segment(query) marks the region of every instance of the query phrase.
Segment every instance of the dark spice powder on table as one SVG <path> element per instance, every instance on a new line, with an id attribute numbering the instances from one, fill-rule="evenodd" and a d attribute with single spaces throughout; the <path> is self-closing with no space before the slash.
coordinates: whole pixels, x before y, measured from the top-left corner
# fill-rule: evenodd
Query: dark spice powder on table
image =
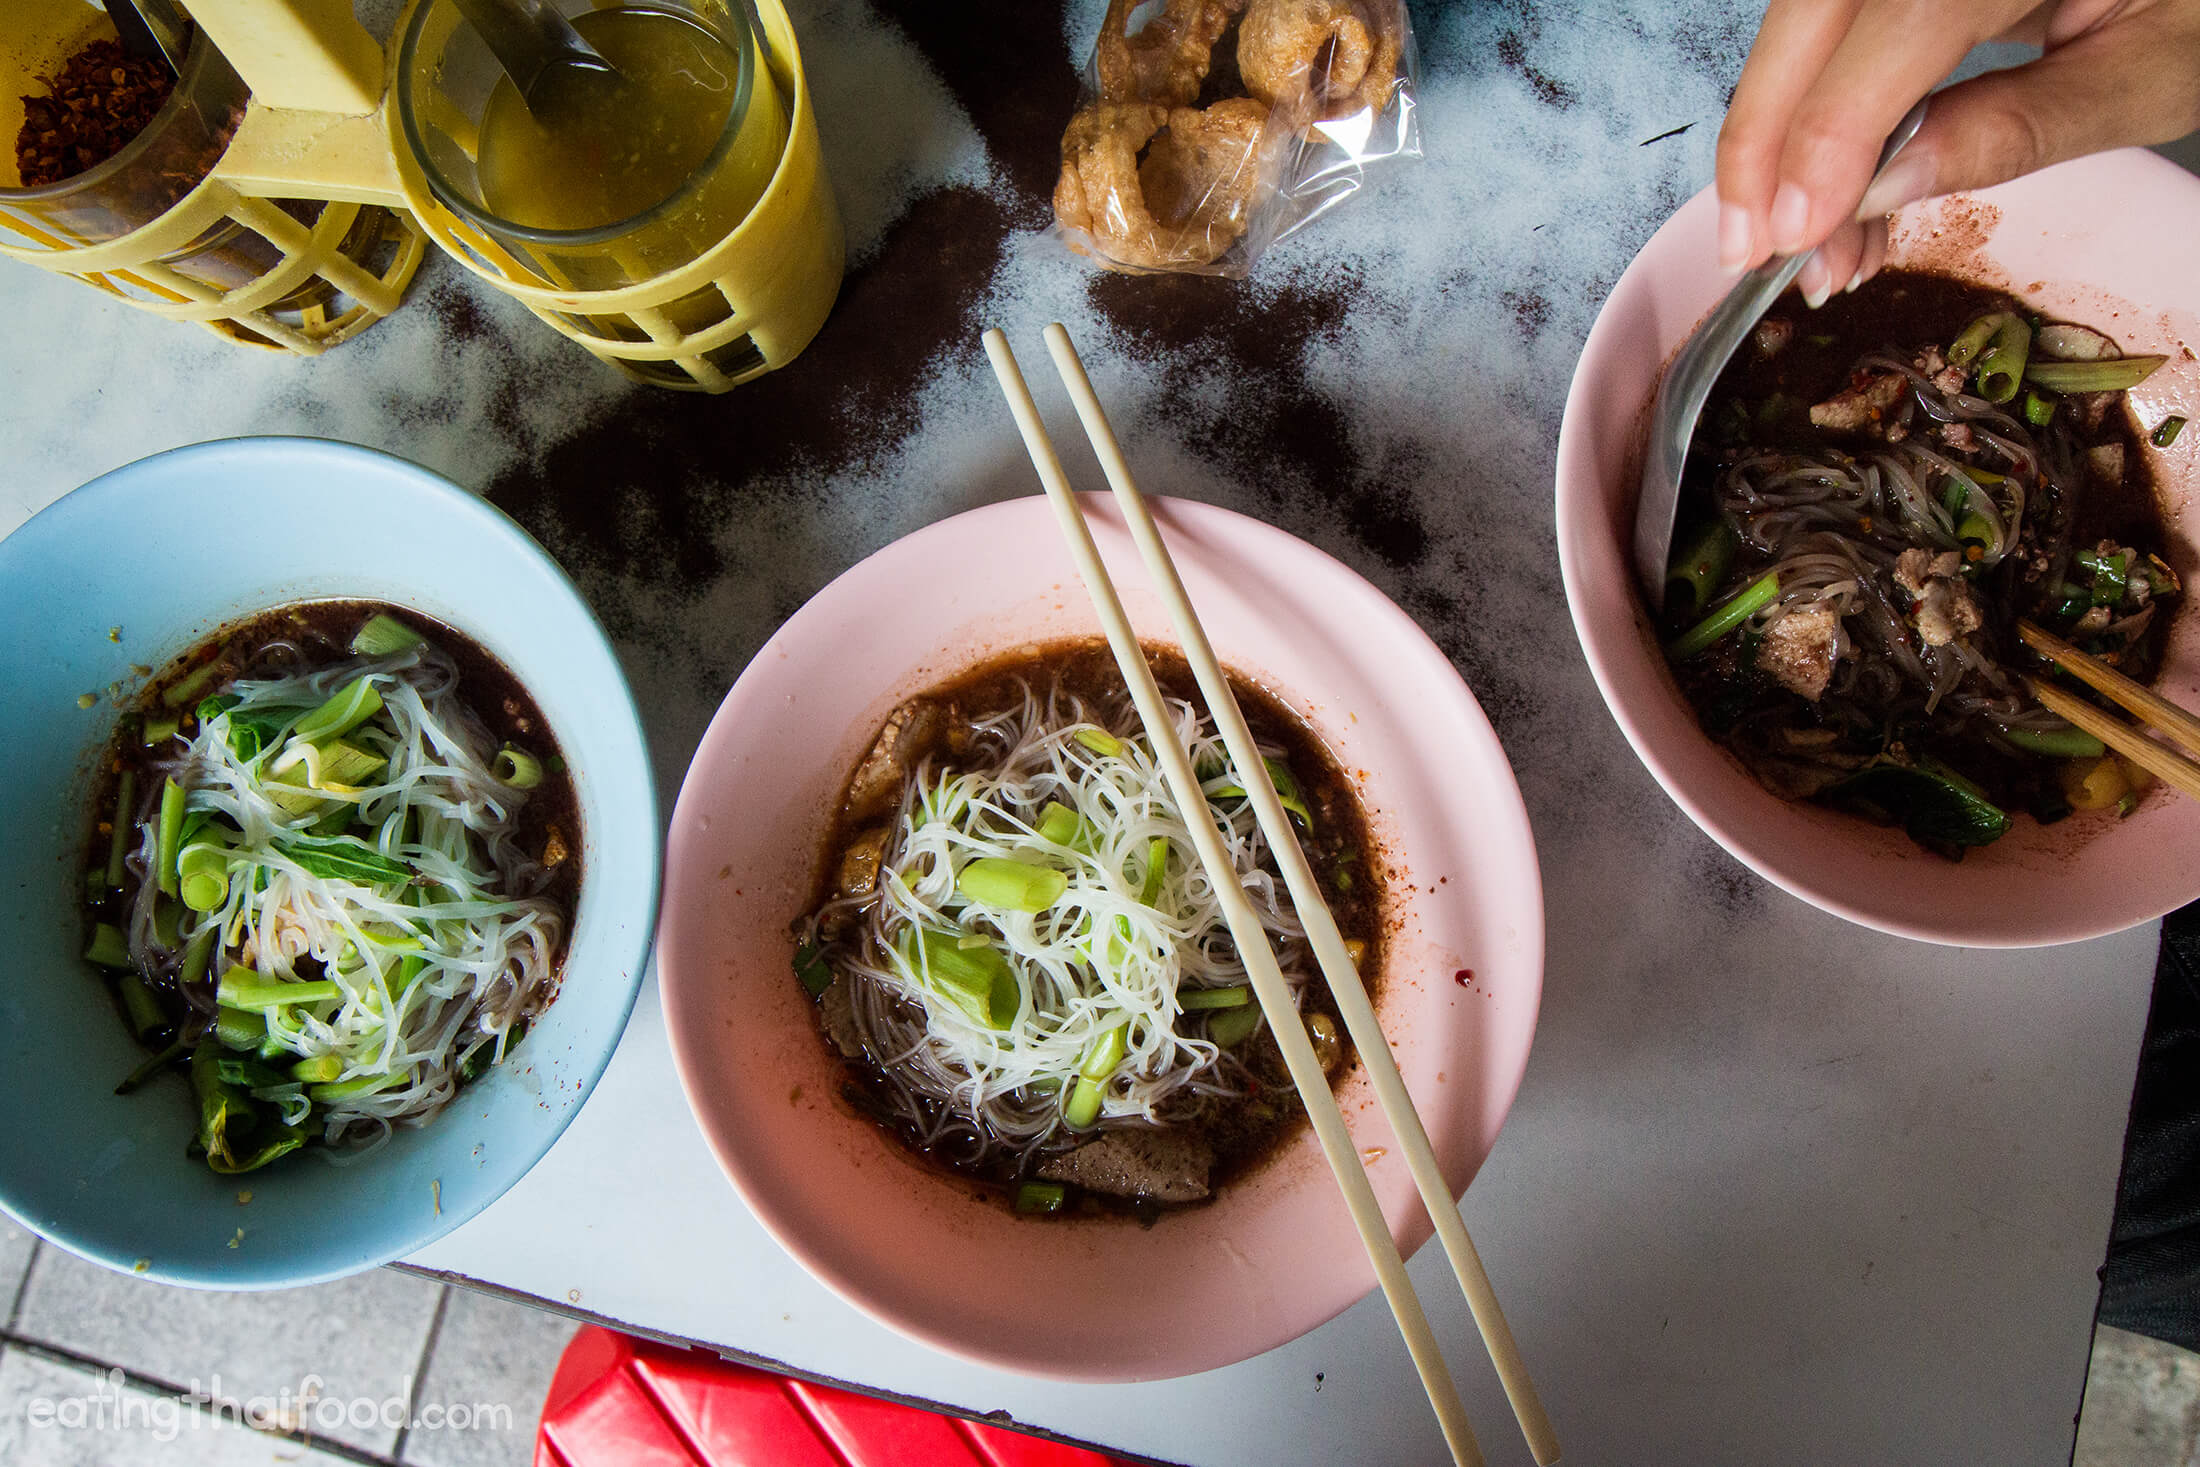
<path id="1" fill-rule="evenodd" d="M 170 95 L 176 79 L 160 61 L 131 56 L 116 40 L 95 40 L 69 59 L 58 76 L 46 78 L 49 97 L 24 97 L 25 121 L 16 142 L 17 166 L 23 188 L 45 187 L 86 171 L 114 156 L 144 129 Z"/>

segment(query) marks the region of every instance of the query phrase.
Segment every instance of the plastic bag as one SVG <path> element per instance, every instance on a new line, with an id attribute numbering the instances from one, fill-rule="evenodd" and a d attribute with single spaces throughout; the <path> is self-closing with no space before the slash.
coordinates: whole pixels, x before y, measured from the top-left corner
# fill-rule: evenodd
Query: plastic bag
<path id="1" fill-rule="evenodd" d="M 1264 249 L 1357 193 L 1373 164 L 1421 155 L 1415 97 L 1417 58 L 1404 0 L 1110 0 L 1076 112 L 1062 136 L 1063 166 L 1054 194 L 1057 236 L 1070 248 L 1113 270 L 1244 276 Z"/>

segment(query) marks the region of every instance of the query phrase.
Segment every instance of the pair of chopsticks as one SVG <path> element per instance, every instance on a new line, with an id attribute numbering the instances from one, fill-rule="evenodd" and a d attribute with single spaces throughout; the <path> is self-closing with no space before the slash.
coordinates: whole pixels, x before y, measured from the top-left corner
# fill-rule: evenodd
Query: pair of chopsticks
<path id="1" fill-rule="evenodd" d="M 2200 756 L 2200 717 L 2166 700 L 2102 662 L 2030 622 L 2018 623 L 2019 637 L 2033 649 L 2128 710 L 2196 756 Z M 2063 689 L 2040 679 L 2027 679 L 2035 698 L 2045 707 L 2187 795 L 2200 800 L 2200 765 Z"/>
<path id="2" fill-rule="evenodd" d="M 1530 1449 L 1541 1467 L 1558 1461 L 1559 1445 L 1352 962 L 1230 688 L 1066 330 L 1057 322 L 1043 334 L 1154 583 L 1169 608 L 1182 649 L 1246 788 L 1312 947 L 1453 1268 Z M 1259 1001 L 1426 1389 L 1456 1463 L 1483 1461 L 1460 1398 L 1263 929 L 1210 822 L 1187 822 Z M 984 334 L 984 345 L 1174 797 L 1185 811 L 1198 809 L 1206 797 L 1161 700 L 1158 688 L 1004 334 L 996 328 Z"/>

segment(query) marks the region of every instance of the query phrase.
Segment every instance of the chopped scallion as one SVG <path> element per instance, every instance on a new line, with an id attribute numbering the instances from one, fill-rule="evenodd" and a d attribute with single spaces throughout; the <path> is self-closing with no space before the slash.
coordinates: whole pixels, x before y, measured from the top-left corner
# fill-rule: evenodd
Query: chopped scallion
<path id="1" fill-rule="evenodd" d="M 1752 615 L 1777 598 L 1780 586 L 1777 570 L 1769 571 L 1733 596 L 1685 633 L 1668 645 L 1668 655 L 1676 660 L 1685 660 L 1701 654 L 1738 627 Z"/>
<path id="2" fill-rule="evenodd" d="M 491 768 L 492 775 L 503 784 L 516 789 L 526 790 L 538 786 L 543 778 L 543 766 L 535 757 L 507 743 L 495 756 Z"/>
<path id="3" fill-rule="evenodd" d="M 308 744 L 318 744 L 347 733 L 382 710 L 383 700 L 369 678 L 362 676 L 346 684 L 298 722 L 292 736 Z"/>
<path id="4" fill-rule="evenodd" d="M 2025 368 L 2025 380 L 2030 384 L 2063 393 L 2128 390 L 2142 382 L 2164 363 L 2166 357 L 2153 355 L 2080 362 L 2034 361 Z"/>
<path id="5" fill-rule="evenodd" d="M 1228 1009 L 1250 1004 L 1252 996 L 1250 988 L 1245 985 L 1219 988 L 1179 989 L 1178 1000 L 1180 1009 L 1187 1011 Z"/>
<path id="6" fill-rule="evenodd" d="M 109 923 L 100 923 L 95 925 L 85 953 L 87 960 L 104 967 L 126 970 L 133 968 L 127 941 L 120 929 Z"/>
<path id="7" fill-rule="evenodd" d="M 1068 876 L 1058 869 L 1001 857 L 982 857 L 968 862 L 956 876 L 956 888 L 970 901 L 996 909 L 1037 913 L 1048 909 L 1064 895 L 1068 886 Z"/>
<path id="8" fill-rule="evenodd" d="M 1031 1181 L 1019 1185 L 1014 1196 L 1014 1207 L 1018 1213 L 1030 1215 L 1047 1215 L 1059 1211 L 1066 1203 L 1067 1189 L 1061 1182 Z"/>
<path id="9" fill-rule="evenodd" d="M 340 999 L 344 991 L 336 982 L 329 980 L 301 981 L 265 981 L 252 969 L 239 966 L 226 970 L 217 987 L 217 1002 L 224 1007 L 265 1011 Z"/>
<path id="10" fill-rule="evenodd" d="M 1074 735 L 1075 740 L 1088 749 L 1105 757 L 1119 756 L 1123 749 L 1123 742 L 1099 728 L 1087 727 L 1078 729 Z"/>
<path id="11" fill-rule="evenodd" d="M 353 638 L 350 650 L 356 656 L 383 657 L 404 651 L 423 642 L 425 637 L 404 623 L 385 613 L 376 613 L 363 624 Z"/>

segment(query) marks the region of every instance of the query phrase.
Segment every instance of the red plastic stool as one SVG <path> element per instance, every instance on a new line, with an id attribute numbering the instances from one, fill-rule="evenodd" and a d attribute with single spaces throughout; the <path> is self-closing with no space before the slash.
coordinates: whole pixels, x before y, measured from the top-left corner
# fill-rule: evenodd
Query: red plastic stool
<path id="1" fill-rule="evenodd" d="M 536 1445 L 535 1467 L 1124 1467 L 1116 1459 L 1015 1432 L 735 1365 L 704 1353 L 651 1343 L 592 1326 L 581 1328 L 564 1353 L 551 1384 Z"/>

